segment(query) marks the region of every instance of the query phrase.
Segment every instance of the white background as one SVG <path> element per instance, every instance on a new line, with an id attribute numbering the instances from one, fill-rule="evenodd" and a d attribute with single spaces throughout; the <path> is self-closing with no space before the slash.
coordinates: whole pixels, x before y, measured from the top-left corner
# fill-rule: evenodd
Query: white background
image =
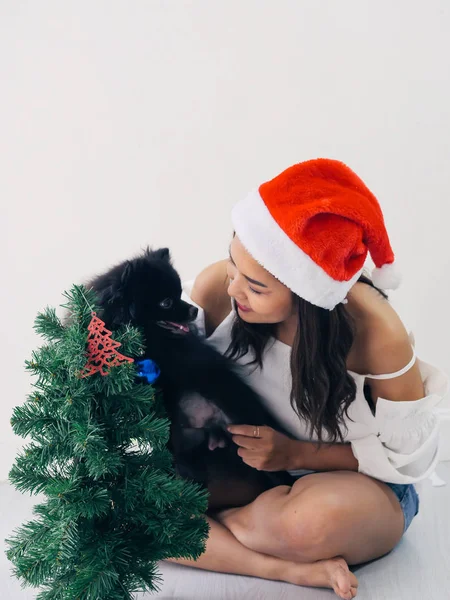
<path id="1" fill-rule="evenodd" d="M 446 0 L 271 0 L 134 0 L 0 1 L 0 177 L 2 274 L 0 356 L 2 378 L 0 412 L 0 479 L 5 479 L 21 439 L 14 436 L 9 423 L 12 407 L 23 402 L 31 382 L 22 365 L 38 342 L 31 327 L 38 309 L 60 303 L 62 291 L 149 245 L 169 245 L 183 278 L 194 277 L 204 266 L 225 256 L 231 233 L 230 210 L 234 202 L 258 184 L 296 162 L 324 155 L 346 161 L 366 182 L 382 203 L 393 246 L 404 274 L 404 285 L 392 298 L 415 335 L 420 356 L 450 371 L 449 335 L 450 271 L 449 206 L 450 172 L 450 3 Z"/>

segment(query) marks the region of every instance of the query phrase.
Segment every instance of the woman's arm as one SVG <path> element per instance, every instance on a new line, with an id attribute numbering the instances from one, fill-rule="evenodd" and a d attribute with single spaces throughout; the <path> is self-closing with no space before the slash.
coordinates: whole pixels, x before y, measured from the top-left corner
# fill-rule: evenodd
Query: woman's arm
<path id="1" fill-rule="evenodd" d="M 245 463 L 259 470 L 271 471 L 309 469 L 317 471 L 348 470 L 358 471 L 358 463 L 353 454 L 350 444 L 324 443 L 320 446 L 314 442 L 300 441 L 292 439 L 268 426 L 238 425 L 229 425 L 228 429 L 232 434 L 233 442 L 239 446 L 238 453 Z"/>
<path id="2" fill-rule="evenodd" d="M 352 450 L 359 463 L 358 471 L 375 478 L 394 483 L 415 483 L 432 473 L 439 459 L 439 421 L 434 409 L 445 397 L 448 386 L 447 376 L 438 369 L 417 359 L 412 367 L 403 376 L 379 380 L 369 376 L 367 378 L 376 407 L 374 417 L 369 412 L 365 423 L 371 432 L 366 436 L 351 441 Z M 413 355 L 412 343 L 401 320 L 390 305 L 385 301 L 373 302 L 368 307 L 363 338 L 364 344 L 360 344 L 361 353 L 367 361 L 360 373 L 375 375 L 394 374 L 411 363 Z"/>
<path id="3" fill-rule="evenodd" d="M 288 466 L 288 470 L 309 469 L 316 471 L 328 471 L 341 470 L 358 471 L 358 462 L 353 453 L 350 443 L 324 443 L 319 447 L 318 443 L 293 440 L 291 456 L 292 466 Z"/>
<path id="4" fill-rule="evenodd" d="M 373 375 L 394 373 L 408 364 L 413 356 L 413 351 L 409 337 L 405 328 L 392 307 L 384 301 L 371 295 L 371 300 L 378 302 L 374 310 L 367 310 L 365 323 L 362 350 L 362 360 L 367 367 L 367 372 Z M 320 471 L 343 470 L 358 471 L 359 463 L 353 453 L 350 443 L 336 444 L 325 443 L 320 446 L 316 443 L 293 440 L 292 451 L 292 469 L 308 469 Z M 371 389 L 371 394 L 375 404 L 379 397 L 393 402 L 405 402 L 418 400 L 424 396 L 424 387 L 417 362 L 407 373 L 394 379 L 380 380 L 367 379 Z"/>
<path id="5" fill-rule="evenodd" d="M 196 278 L 192 289 L 191 296 L 192 301 L 204 309 L 205 317 L 205 323 L 206 337 L 210 336 L 213 332 L 229 313 L 231 309 L 231 301 L 227 291 L 228 286 L 227 267 L 227 260 L 222 260 L 211 265 L 204 269 Z"/>
<path id="6" fill-rule="evenodd" d="M 413 356 L 412 344 L 407 331 L 399 316 L 394 309 L 376 290 L 365 284 L 356 284 L 349 294 L 349 305 L 356 322 L 356 333 L 351 355 L 353 359 L 351 369 L 363 375 L 371 374 L 378 375 L 395 374 L 409 364 Z M 375 404 L 378 397 L 393 401 L 411 401 L 421 399 L 424 395 L 424 386 L 417 362 L 409 371 L 402 376 L 391 379 L 377 380 L 366 378 L 370 386 L 372 398 Z"/>

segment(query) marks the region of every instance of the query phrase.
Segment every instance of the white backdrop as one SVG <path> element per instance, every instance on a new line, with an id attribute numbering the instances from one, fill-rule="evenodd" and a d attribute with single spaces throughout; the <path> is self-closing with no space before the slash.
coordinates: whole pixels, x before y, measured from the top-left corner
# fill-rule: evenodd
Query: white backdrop
<path id="1" fill-rule="evenodd" d="M 132 0 L 82 0 L 50 1 L 0 0 L 0 173 L 2 277 L 0 355 L 2 386 L 0 409 L 0 479 L 5 479 L 21 440 L 13 435 L 9 422 L 13 406 L 23 402 L 31 382 L 22 365 L 38 342 L 31 328 L 37 310 L 61 302 L 61 291 L 148 245 L 169 245 L 182 276 L 191 277 L 209 263 L 225 256 L 231 232 L 230 208 L 243 194 L 293 163 L 321 155 L 344 160 L 366 181 L 382 202 L 392 242 L 406 279 L 392 300 L 415 332 L 420 355 L 450 371 L 449 333 L 450 269 L 449 209 L 450 171 L 450 3 L 446 0 L 315 0 Z"/>

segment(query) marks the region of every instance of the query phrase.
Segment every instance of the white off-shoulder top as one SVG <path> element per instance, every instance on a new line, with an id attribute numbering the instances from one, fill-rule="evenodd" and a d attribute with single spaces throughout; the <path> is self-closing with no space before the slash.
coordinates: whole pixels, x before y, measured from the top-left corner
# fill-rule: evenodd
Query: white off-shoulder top
<path id="1" fill-rule="evenodd" d="M 350 406 L 345 421 L 344 441 L 351 443 L 353 452 L 359 464 L 360 472 L 386 482 L 403 484 L 414 483 L 431 475 L 439 459 L 439 420 L 433 409 L 438 405 L 447 393 L 448 379 L 442 371 L 420 360 L 414 355 L 412 362 L 399 372 L 385 375 L 362 375 L 349 371 L 357 386 L 356 397 Z M 246 365 L 253 358 L 247 355 L 236 361 L 246 380 L 260 395 L 265 405 L 275 418 L 295 439 L 314 441 L 309 435 L 307 423 L 301 420 L 291 407 L 290 400 L 291 384 L 290 357 L 291 347 L 275 339 L 264 352 L 263 368 Z M 417 359 L 426 392 L 425 397 L 415 401 L 391 401 L 381 398 L 377 399 L 375 415 L 371 411 L 363 390 L 366 378 L 375 379 L 388 379 L 397 377 L 408 371 Z M 227 317 L 205 341 L 224 354 L 230 344 L 234 310 Z M 199 308 L 196 323 L 200 335 L 205 335 L 205 317 L 203 309 L 190 299 L 193 281 L 183 283 L 183 298 Z M 289 471 L 294 475 L 299 475 L 308 471 Z M 325 431 L 322 439 L 328 439 Z"/>

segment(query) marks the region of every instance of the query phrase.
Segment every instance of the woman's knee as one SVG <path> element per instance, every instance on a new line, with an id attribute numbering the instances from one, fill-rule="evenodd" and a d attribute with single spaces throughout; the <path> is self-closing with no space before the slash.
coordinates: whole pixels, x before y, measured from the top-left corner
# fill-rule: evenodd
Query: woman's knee
<path id="1" fill-rule="evenodd" d="M 312 561 L 331 557 L 338 554 L 356 558 L 364 545 L 365 550 L 379 556 L 389 551 L 398 542 L 401 525 L 401 508 L 390 504 L 382 485 L 366 477 L 355 474 L 355 476 L 311 479 L 301 486 L 294 488 L 280 520 L 281 524 L 280 529 L 283 542 L 292 555 L 303 561 Z"/>
<path id="2" fill-rule="evenodd" d="M 323 551 L 341 533 L 345 522 L 349 523 L 352 515 L 352 509 L 346 498 L 341 494 L 333 490 L 329 490 L 325 493 L 312 487 L 303 491 L 298 497 L 287 505 L 280 518 L 280 536 L 284 545 L 302 561 L 318 560 L 324 558 Z"/>

